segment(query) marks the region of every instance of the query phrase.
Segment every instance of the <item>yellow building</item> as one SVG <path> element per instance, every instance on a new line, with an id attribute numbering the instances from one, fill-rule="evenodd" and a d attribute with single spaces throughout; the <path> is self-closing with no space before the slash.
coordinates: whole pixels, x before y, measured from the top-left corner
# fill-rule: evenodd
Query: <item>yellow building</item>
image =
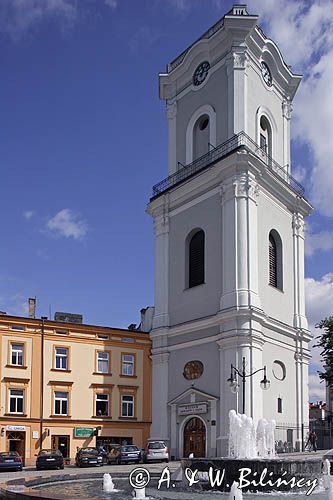
<path id="1" fill-rule="evenodd" d="M 65 457 L 74 459 L 77 447 L 88 446 L 105 446 L 109 443 L 133 443 L 142 448 L 149 436 L 151 419 L 151 386 L 150 343 L 148 334 L 142 332 L 88 325 L 0 315 L 1 358 L 0 451 L 17 450 L 23 456 L 26 465 L 35 463 L 35 456 L 41 448 L 58 447 Z"/>

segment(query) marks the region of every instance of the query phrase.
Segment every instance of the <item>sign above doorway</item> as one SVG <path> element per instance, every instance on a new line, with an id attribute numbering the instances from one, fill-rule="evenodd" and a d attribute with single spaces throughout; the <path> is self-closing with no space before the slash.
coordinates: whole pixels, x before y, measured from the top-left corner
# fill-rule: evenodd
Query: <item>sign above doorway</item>
<path id="1" fill-rule="evenodd" d="M 26 430 L 26 426 L 22 426 L 16 425 L 18 426 L 12 425 L 8 425 L 7 427 L 6 425 L 6 430 L 9 431 L 24 431 Z"/>
<path id="2" fill-rule="evenodd" d="M 195 404 L 191 404 L 180 406 L 178 408 L 178 415 L 190 415 L 207 413 L 207 404 L 205 403 L 197 403 Z"/>

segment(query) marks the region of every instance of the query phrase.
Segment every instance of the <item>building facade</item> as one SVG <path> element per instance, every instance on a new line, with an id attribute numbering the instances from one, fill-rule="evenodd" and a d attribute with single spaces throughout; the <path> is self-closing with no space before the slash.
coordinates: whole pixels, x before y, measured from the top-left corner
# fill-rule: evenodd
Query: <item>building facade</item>
<path id="1" fill-rule="evenodd" d="M 133 443 L 142 448 L 150 434 L 151 412 L 151 370 L 150 351 L 151 343 L 148 335 L 141 332 L 87 325 L 0 315 L 1 360 L 0 451 L 17 450 L 23 457 L 26 465 L 33 464 L 40 448 L 60 448 L 65 458 L 74 459 L 77 447 L 88 446 L 106 446 L 110 443 Z"/>
<path id="2" fill-rule="evenodd" d="M 167 439 L 172 455 L 180 457 L 192 452 L 197 456 L 226 456 L 228 445 L 228 415 L 230 408 L 248 414 L 256 421 L 261 418 L 275 419 L 278 424 L 291 423 L 287 433 L 294 450 L 300 448 L 302 424 L 308 424 L 308 371 L 310 335 L 305 315 L 304 294 L 304 219 L 313 209 L 304 197 L 304 190 L 291 175 L 290 144 L 290 123 L 293 99 L 301 79 L 285 62 L 276 44 L 257 26 L 258 16 L 250 15 L 244 5 L 237 5 L 166 67 L 167 71 L 159 76 L 160 98 L 165 100 L 168 126 L 168 177 L 155 186 L 147 209 L 154 222 L 155 246 L 155 308 L 151 333 L 153 373 L 152 412 L 153 420 L 151 438 Z M 264 378 L 264 366 L 270 385 L 269 391 L 262 391 L 259 384 Z M 242 371 L 244 362 L 246 376 L 245 392 L 235 369 Z M 230 378 L 235 378 L 230 391 Z"/>

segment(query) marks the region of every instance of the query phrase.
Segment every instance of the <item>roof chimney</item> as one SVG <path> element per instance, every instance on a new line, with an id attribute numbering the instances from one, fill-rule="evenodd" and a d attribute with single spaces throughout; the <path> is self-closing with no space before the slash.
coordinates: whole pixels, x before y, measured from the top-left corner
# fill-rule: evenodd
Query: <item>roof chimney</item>
<path id="1" fill-rule="evenodd" d="M 36 298 L 29 298 L 29 318 L 35 319 L 36 309 Z"/>

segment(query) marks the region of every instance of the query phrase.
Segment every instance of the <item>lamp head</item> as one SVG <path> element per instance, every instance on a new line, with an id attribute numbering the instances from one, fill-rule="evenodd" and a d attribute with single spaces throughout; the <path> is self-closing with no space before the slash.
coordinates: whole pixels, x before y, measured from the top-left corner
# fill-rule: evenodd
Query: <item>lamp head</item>
<path id="1" fill-rule="evenodd" d="M 266 374 L 265 374 L 263 379 L 261 380 L 260 385 L 261 389 L 264 390 L 268 390 L 270 387 L 270 381 L 267 379 Z"/>

